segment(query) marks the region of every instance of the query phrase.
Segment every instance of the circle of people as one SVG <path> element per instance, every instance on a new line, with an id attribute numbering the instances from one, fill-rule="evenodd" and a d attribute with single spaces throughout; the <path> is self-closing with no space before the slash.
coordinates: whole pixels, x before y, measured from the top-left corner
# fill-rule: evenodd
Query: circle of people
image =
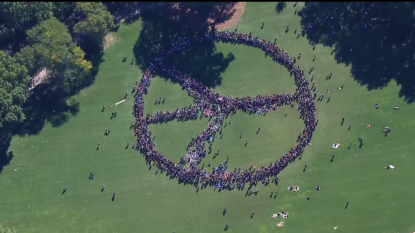
<path id="1" fill-rule="evenodd" d="M 166 172 L 170 179 L 178 179 L 179 183 L 190 184 L 198 188 L 200 183 L 202 189 L 211 186 L 224 190 L 243 189 L 245 184 L 249 183 L 249 190 L 259 182 L 267 184 L 271 181 L 277 184 L 279 172 L 301 155 L 310 141 L 318 121 L 315 115 L 315 104 L 306 76 L 299 66 L 295 65 L 295 59 L 291 58 L 287 51 L 283 51 L 272 43 L 249 34 L 241 34 L 233 32 L 218 32 L 213 29 L 203 35 L 190 38 L 182 38 L 176 42 L 172 43 L 171 49 L 161 52 L 158 56 L 148 63 L 148 67 L 143 74 L 142 79 L 136 87 L 134 109 L 135 120 L 133 124 L 137 141 L 135 149 L 140 151 L 145 158 L 148 165 L 157 167 L 161 173 Z M 275 61 L 286 67 L 295 80 L 297 88 L 294 94 L 279 94 L 242 98 L 222 96 L 200 82 L 172 67 L 167 66 L 163 61 L 167 56 L 201 42 L 210 41 L 251 46 L 261 49 L 264 53 Z M 197 166 L 206 155 L 205 142 L 209 143 L 210 152 L 217 132 L 222 133 L 222 127 L 228 116 L 240 111 L 250 114 L 259 114 L 264 115 L 269 111 L 287 105 L 294 107 L 294 104 L 298 104 L 298 108 L 306 126 L 298 137 L 297 144 L 281 157 L 272 162 L 268 166 L 264 166 L 259 169 L 252 166 L 244 171 L 240 168 L 228 169 L 228 159 L 213 168 L 210 172 Z M 177 120 L 182 121 L 198 119 L 206 116 L 209 120 L 206 127 L 200 135 L 193 137 L 187 147 L 186 154 L 179 163 L 171 161 L 157 151 L 148 125 Z M 189 106 L 173 111 L 160 111 L 153 115 L 144 115 L 144 104 L 143 95 L 147 93 L 153 74 L 160 69 L 166 73 L 182 87 L 194 99 L 194 103 Z"/>

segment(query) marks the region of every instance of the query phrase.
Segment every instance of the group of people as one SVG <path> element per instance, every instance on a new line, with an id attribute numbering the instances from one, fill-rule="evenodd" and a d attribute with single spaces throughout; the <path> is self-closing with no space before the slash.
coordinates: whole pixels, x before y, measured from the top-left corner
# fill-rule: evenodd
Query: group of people
<path id="1" fill-rule="evenodd" d="M 272 43 L 249 34 L 241 34 L 234 32 L 217 32 L 213 28 L 210 32 L 190 38 L 183 38 L 172 44 L 170 49 L 164 51 L 148 63 L 148 69 L 144 72 L 141 80 L 138 84 L 135 95 L 134 113 L 136 120 L 134 124 L 135 133 L 137 137 L 136 149 L 141 151 L 150 167 L 155 165 L 161 172 L 165 172 L 172 178 L 176 178 L 182 183 L 191 184 L 198 188 L 200 183 L 202 189 L 212 185 L 221 190 L 243 189 L 247 182 L 250 188 L 261 182 L 267 184 L 271 180 L 277 183 L 279 172 L 303 153 L 304 148 L 309 144 L 317 123 L 315 115 L 315 103 L 309 87 L 309 83 L 304 73 L 287 52 L 280 49 Z M 297 88 L 293 94 L 277 94 L 265 96 L 247 97 L 243 98 L 223 96 L 211 90 L 200 82 L 172 67 L 168 67 L 164 62 L 165 58 L 170 55 L 193 45 L 208 40 L 219 42 L 252 46 L 260 49 L 275 61 L 285 66 L 295 80 Z M 200 169 L 198 165 L 206 155 L 205 143 L 209 143 L 210 152 L 217 132 L 221 134 L 222 128 L 228 116 L 240 111 L 250 114 L 259 114 L 264 115 L 271 110 L 275 110 L 281 106 L 286 105 L 294 107 L 296 103 L 306 126 L 299 136 L 296 145 L 280 158 L 269 164 L 258 169 L 253 166 L 246 170 L 240 168 L 228 169 L 228 158 L 223 162 L 209 171 L 203 165 Z M 171 161 L 157 151 L 148 124 L 152 124 L 176 120 L 193 120 L 199 117 L 209 117 L 207 125 L 200 135 L 193 137 L 187 148 L 186 156 L 178 163 Z M 155 70 L 161 70 L 173 78 L 195 101 L 192 105 L 174 111 L 158 112 L 152 116 L 144 116 L 144 104 L 143 95 L 146 94 Z"/>

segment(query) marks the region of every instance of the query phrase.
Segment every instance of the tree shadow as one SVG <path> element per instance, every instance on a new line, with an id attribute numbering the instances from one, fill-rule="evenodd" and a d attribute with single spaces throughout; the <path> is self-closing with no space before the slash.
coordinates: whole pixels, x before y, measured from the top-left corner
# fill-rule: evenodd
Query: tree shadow
<path id="1" fill-rule="evenodd" d="M 35 88 L 34 92 L 27 100 L 24 106 L 24 111 L 26 116 L 26 120 L 22 124 L 18 126 L 14 132 L 15 135 L 23 136 L 28 135 L 36 135 L 42 130 L 45 124 L 49 122 L 52 127 L 59 127 L 68 121 L 73 116 L 79 112 L 79 103 L 73 99 L 60 96 L 57 92 L 50 91 L 50 86 L 46 84 L 41 84 Z"/>
<path id="2" fill-rule="evenodd" d="M 9 165 L 14 156 L 13 151 L 9 151 L 8 153 L 8 149 L 10 145 L 11 140 L 11 136 L 7 134 L 6 135 L 2 134 L 0 137 L 0 175 L 4 167 Z"/>
<path id="3" fill-rule="evenodd" d="M 206 33 L 209 29 L 211 22 L 220 23 L 230 18 L 234 13 L 232 9 L 234 3 L 209 3 L 200 4 L 178 3 L 165 3 L 154 10 L 149 10 L 141 13 L 142 29 L 134 47 L 135 62 L 142 70 L 146 69 L 147 63 L 164 50 L 171 48 L 173 42 L 177 41 L 181 38 L 189 38 Z M 172 66 L 202 82 L 209 87 L 214 87 L 221 84 L 222 79 L 221 75 L 235 58 L 232 53 L 225 55 L 221 52 L 217 52 L 214 41 L 207 41 L 195 45 L 189 46 L 189 48 L 168 57 L 165 62 L 167 66 Z M 159 73 L 160 76 L 166 79 L 171 79 L 165 73 Z"/>
<path id="4" fill-rule="evenodd" d="M 117 24 L 121 22 L 123 22 L 127 24 L 130 24 L 134 22 L 140 18 L 141 11 L 142 12 L 147 11 L 147 10 L 156 8 L 164 4 L 168 4 L 170 3 L 156 2 L 103 2 L 103 4 L 107 6 L 108 11 L 112 14 L 114 18 L 114 22 Z"/>
<path id="5" fill-rule="evenodd" d="M 310 42 L 334 47 L 335 60 L 351 66 L 351 75 L 359 84 L 367 86 L 368 90 L 383 88 L 393 79 L 401 86 L 399 97 L 403 97 L 409 104 L 415 101 L 415 79 L 411 78 L 415 70 L 414 61 L 414 32 L 415 19 L 412 12 L 415 8 L 415 3 L 403 2 L 398 3 L 384 2 L 371 3 L 367 2 L 332 2 L 328 3 L 318 2 L 306 2 L 304 8 L 298 13 L 301 18 L 301 24 L 303 28 L 307 28 L 306 35 Z"/>
<path id="6" fill-rule="evenodd" d="M 280 13 L 286 8 L 287 3 L 285 2 L 278 2 L 276 5 L 275 11 L 279 14 Z"/>

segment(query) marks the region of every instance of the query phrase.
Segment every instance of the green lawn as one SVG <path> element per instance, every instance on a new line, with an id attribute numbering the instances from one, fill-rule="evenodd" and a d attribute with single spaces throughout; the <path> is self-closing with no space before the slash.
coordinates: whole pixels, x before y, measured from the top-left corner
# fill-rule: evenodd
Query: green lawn
<path id="1" fill-rule="evenodd" d="M 280 176 L 280 185 L 258 186 L 260 191 L 257 196 L 244 197 L 245 192 L 234 191 L 218 193 L 209 188 L 196 193 L 194 188 L 177 184 L 177 180 L 170 180 L 163 174 L 155 174 L 155 168 L 149 171 L 141 154 L 131 149 L 125 149 L 126 143 L 135 141 L 130 125 L 134 119 L 132 115 L 133 98 L 130 94 L 125 103 L 110 107 L 123 98 L 126 91 L 130 92 L 135 80 L 141 79 L 141 72 L 136 66 L 121 62 L 123 56 L 133 57 L 133 48 L 141 27 L 140 22 L 122 26 L 115 35 L 117 42 L 107 49 L 95 83 L 75 97 L 80 103 L 80 112 L 59 128 L 48 125 L 36 136 L 14 137 L 10 149 L 15 155 L 10 165 L 4 168 L 0 176 L 0 220 L 4 226 L 14 227 L 20 232 L 30 233 L 83 232 L 138 232 L 157 233 L 172 232 L 174 228 L 177 233 L 205 233 L 222 232 L 225 224 L 230 223 L 228 232 L 282 233 L 411 232 L 415 230 L 415 208 L 411 208 L 413 184 L 410 180 L 415 158 L 410 156 L 415 148 L 410 135 L 415 126 L 414 107 L 398 97 L 400 87 L 392 82 L 386 88 L 371 91 L 355 82 L 349 75 L 350 68 L 336 62 L 330 54 L 331 48 L 319 46 L 313 51 L 306 38 L 283 33 L 287 24 L 293 29 L 299 27 L 300 18 L 294 15 L 293 3 L 287 3 L 287 7 L 280 15 L 274 11 L 276 3 L 248 3 L 238 27 L 238 32 L 252 33 L 272 42 L 276 36 L 280 47 L 294 55 L 302 52 L 302 58 L 297 62 L 304 71 L 314 66 L 315 82 L 321 92 L 330 88 L 331 102 L 316 102 L 319 123 L 312 140 L 312 145 L 307 148 L 302 159 L 288 166 Z M 220 148 L 220 154 L 214 161 L 210 155 L 204 162 L 216 164 L 229 156 L 230 166 L 266 165 L 295 145 L 295 139 L 302 130 L 303 124 L 296 109 L 284 107 L 263 116 L 238 113 L 231 117 L 232 123 L 223 129 L 224 137 L 215 141 L 212 149 Z M 294 92 L 296 86 L 287 71 L 257 50 L 241 46 L 218 44 L 217 51 L 234 54 L 235 59 L 221 76 L 223 81 L 216 89 L 220 94 L 238 96 Z M 182 156 L 191 137 L 204 129 L 207 119 L 150 126 L 160 152 L 176 161 Z M 147 113 L 153 113 L 159 110 L 171 110 L 191 104 L 192 100 L 178 85 L 161 78 L 154 78 L 145 99 Z M 289 211 L 290 216 L 281 228 L 276 226 L 280 219 L 271 218 L 272 214 L 283 210 Z M 300 185 L 299 193 L 287 192 L 288 185 Z M 154 105 L 154 99 L 164 96 L 167 100 L 164 105 Z M 380 130 L 388 125 L 393 132 L 385 138 Z M 362 137 L 366 143 L 360 150 L 357 146 L 357 137 Z M 389 164 L 395 165 L 397 169 L 388 171 L 382 168 Z M 331 148 L 332 142 L 340 142 L 341 146 L 336 150 Z M 118 117 L 110 119 L 111 111 L 118 111 Z M 278 191 L 278 198 L 270 198 L 270 192 Z M 334 77 L 326 82 L 325 77 L 331 71 Z M 108 127 L 112 133 L 106 138 L 103 134 Z M 87 180 L 90 172 L 95 174 L 94 181 Z M 116 192 L 118 198 L 111 203 L 112 192 Z M 65 194 L 60 193 L 66 184 L 69 188 Z M 244 138 L 249 138 L 249 145 L 244 147 Z M 221 216 L 224 206 L 228 211 L 226 216 Z M 382 105 L 378 110 L 373 109 L 375 103 Z M 259 125 L 262 129 L 259 134 L 254 133 Z M 103 183 L 107 186 L 104 192 L 100 192 Z M 397 105 L 401 107 L 399 112 L 392 109 Z M 345 120 L 344 126 L 339 125 L 343 116 Z M 335 154 L 334 162 L 330 162 L 331 154 Z M 253 210 L 255 214 L 253 219 L 248 218 Z M 317 185 L 321 185 L 321 191 L 314 190 Z M 100 150 L 96 150 L 97 143 L 101 143 Z M 344 90 L 338 89 L 344 81 Z M 107 109 L 101 114 L 103 104 Z M 351 204 L 345 209 L 347 199 Z M 371 129 L 364 128 L 369 122 Z M 313 55 L 318 59 L 312 63 Z M 346 129 L 352 123 L 351 131 Z M 348 150 L 349 141 L 353 146 Z M 238 139 L 242 132 L 243 140 Z M 306 163 L 309 167 L 303 172 Z M 262 21 L 266 26 L 261 29 Z"/>

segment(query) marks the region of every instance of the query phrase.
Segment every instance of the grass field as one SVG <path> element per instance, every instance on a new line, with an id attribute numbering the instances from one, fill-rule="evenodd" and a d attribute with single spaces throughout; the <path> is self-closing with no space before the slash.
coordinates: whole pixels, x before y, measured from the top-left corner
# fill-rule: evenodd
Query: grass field
<path id="1" fill-rule="evenodd" d="M 401 87 L 392 82 L 386 88 L 369 91 L 349 77 L 350 68 L 336 62 L 330 54 L 331 48 L 318 46 L 315 51 L 305 38 L 283 33 L 287 24 L 291 29 L 299 28 L 300 18 L 294 15 L 293 3 L 287 3 L 287 7 L 279 15 L 274 11 L 276 3 L 248 3 L 238 27 L 238 32 L 252 33 L 268 40 L 278 39 L 278 46 L 294 55 L 303 53 L 297 63 L 306 71 L 315 66 L 313 73 L 320 92 L 330 88 L 331 102 L 316 102 L 319 123 L 312 140 L 312 145 L 307 148 L 302 159 L 290 165 L 282 172 L 280 185 L 259 186 L 259 195 L 246 197 L 244 192 L 235 191 L 217 193 L 211 188 L 196 193 L 194 188 L 177 184 L 177 182 L 148 169 L 142 156 L 132 149 L 125 149 L 126 143 L 135 141 L 130 125 L 134 119 L 132 115 L 133 97 L 128 95 L 126 102 L 110 107 L 124 98 L 125 91 L 129 92 L 142 73 L 136 66 L 121 62 L 123 56 L 133 57 L 133 48 L 141 29 L 141 22 L 121 26 L 115 34 L 116 43 L 107 49 L 95 83 L 74 98 L 80 103 L 80 112 L 59 128 L 48 125 L 38 135 L 13 138 L 10 149 L 15 154 L 11 164 L 4 168 L 0 176 L 0 221 L 5 226 L 14 227 L 20 232 L 30 233 L 83 232 L 138 232 L 155 233 L 172 232 L 174 228 L 177 233 L 205 233 L 222 232 L 225 224 L 229 223 L 229 232 L 282 233 L 361 232 L 392 233 L 415 232 L 415 210 L 412 206 L 414 184 L 411 180 L 415 158 L 411 156 L 415 148 L 411 138 L 415 123 L 415 107 L 397 96 Z M 239 113 L 231 117 L 233 123 L 225 128 L 223 138 L 215 141 L 212 149 L 220 148 L 221 152 L 214 162 L 211 157 L 204 161 L 216 164 L 229 156 L 230 167 L 237 166 L 247 167 L 252 163 L 258 167 L 265 165 L 281 156 L 295 144 L 296 138 L 304 126 L 295 108 L 283 107 L 263 117 Z M 255 49 L 218 43 L 217 51 L 227 54 L 231 52 L 235 58 L 221 75 L 222 83 L 214 88 L 221 94 L 237 96 L 294 92 L 295 84 L 288 72 Z M 191 137 L 205 128 L 206 119 L 190 122 L 175 122 L 150 126 L 158 149 L 169 158 L 176 161 L 182 156 Z M 162 78 L 154 78 L 145 99 L 146 103 L 145 111 L 151 113 L 162 109 L 171 110 L 191 104 L 192 100 L 180 87 Z M 288 211 L 290 215 L 283 228 L 275 226 L 281 219 L 271 218 L 272 214 L 283 210 Z M 380 132 L 383 126 L 390 126 L 392 132 L 387 138 Z M 299 185 L 301 190 L 297 193 L 287 192 L 288 185 Z M 165 105 L 154 105 L 154 99 L 166 96 Z M 249 140 L 249 147 L 244 147 L 244 140 L 239 140 L 240 132 Z M 360 150 L 357 145 L 357 137 L 363 137 L 365 144 Z M 384 170 L 387 164 L 395 164 L 396 170 Z M 332 142 L 341 142 L 338 150 L 331 148 Z M 278 191 L 278 198 L 270 198 L 270 192 Z M 65 184 L 69 187 L 65 195 L 60 195 Z M 108 127 L 112 133 L 106 138 L 103 134 Z M 118 198 L 111 203 L 112 192 L 116 192 Z M 326 82 L 326 75 L 331 72 L 334 77 Z M 110 119 L 112 111 L 118 111 L 117 117 Z M 95 174 L 94 180 L 87 180 L 90 172 Z M 228 209 L 226 216 L 222 216 L 223 207 Z M 317 185 L 321 185 L 322 191 L 314 190 Z M 374 110 L 375 103 L 380 104 L 380 109 Z M 100 191 L 102 184 L 106 185 L 105 192 Z M 393 106 L 400 106 L 400 111 L 394 111 Z M 256 129 L 261 125 L 261 131 L 257 136 Z M 251 211 L 255 211 L 255 217 L 250 219 Z M 100 149 L 96 151 L 97 143 L 101 143 Z M 344 89 L 338 90 L 343 81 Z M 350 204 L 345 210 L 346 199 Z M 346 128 L 352 122 L 351 131 Z M 369 122 L 371 129 L 364 128 Z M 339 124 L 344 116 L 344 125 Z M 329 161 L 334 153 L 334 162 Z M 103 104 L 107 108 L 101 113 Z M 318 58 L 312 62 L 314 54 Z M 266 26 L 261 29 L 262 21 Z M 303 172 L 304 165 L 309 167 Z M 352 145 L 348 151 L 349 141 Z"/>

